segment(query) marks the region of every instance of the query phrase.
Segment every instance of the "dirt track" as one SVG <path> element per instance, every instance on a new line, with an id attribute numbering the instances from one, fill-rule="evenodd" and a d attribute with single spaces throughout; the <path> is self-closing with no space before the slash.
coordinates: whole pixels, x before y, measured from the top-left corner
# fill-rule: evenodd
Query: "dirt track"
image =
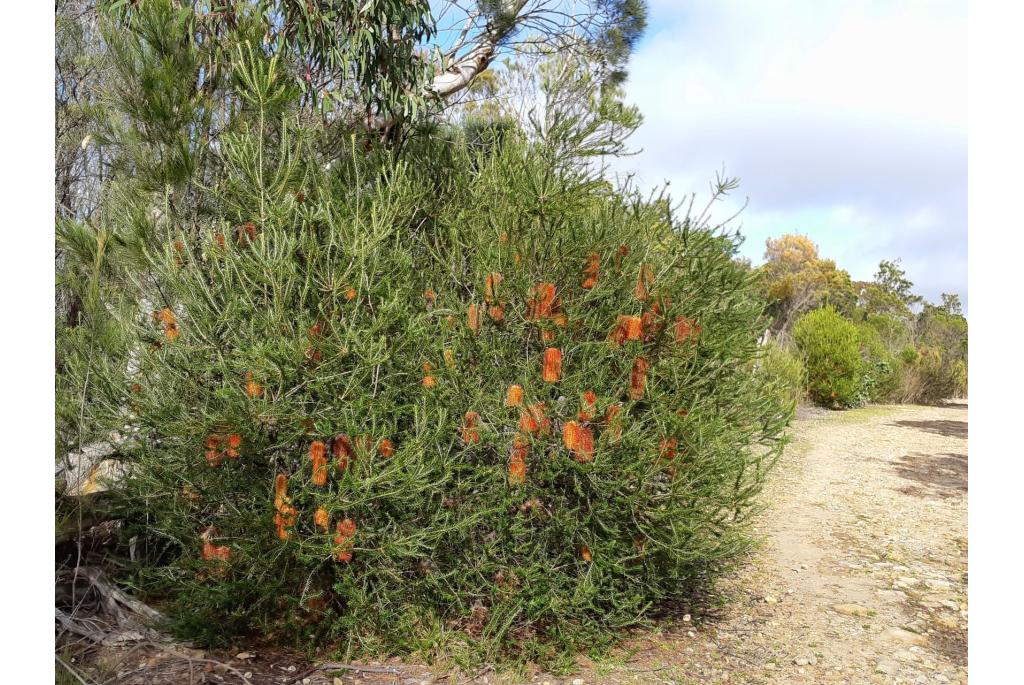
<path id="1" fill-rule="evenodd" d="M 760 531 L 767 541 L 744 571 L 721 588 L 730 600 L 715 618 L 694 616 L 634 645 L 637 650 L 624 664 L 589 664 L 586 672 L 561 681 L 663 683 L 967 683 L 967 405 L 959 404 L 942 407 L 873 407 L 841 413 L 817 413 L 794 423 L 793 439 L 766 494 L 776 505 L 762 517 Z"/>

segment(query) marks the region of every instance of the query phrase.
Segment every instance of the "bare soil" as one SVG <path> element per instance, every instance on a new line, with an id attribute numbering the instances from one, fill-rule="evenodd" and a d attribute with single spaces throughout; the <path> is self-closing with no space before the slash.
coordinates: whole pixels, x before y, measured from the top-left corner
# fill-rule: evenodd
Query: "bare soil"
<path id="1" fill-rule="evenodd" d="M 219 655 L 154 653 L 145 649 L 118 655 L 110 682 L 265 683 L 379 683 L 463 685 L 526 682 L 553 685 L 617 683 L 689 684 L 694 683 L 850 683 L 967 683 L 967 405 L 955 403 L 942 406 L 878 406 L 843 412 L 805 411 L 792 426 L 792 438 L 764 496 L 773 505 L 760 519 L 757 532 L 764 543 L 735 574 L 720 583 L 715 601 L 688 614 L 661 621 L 656 629 L 637 632 L 622 649 L 597 661 L 582 658 L 576 673 L 567 676 L 542 673 L 496 674 L 492 671 L 444 675 L 412 664 L 373 665 L 377 669 L 395 668 L 397 673 L 308 671 L 311 665 L 281 654 Z M 201 661 L 211 657 L 232 667 Z"/>

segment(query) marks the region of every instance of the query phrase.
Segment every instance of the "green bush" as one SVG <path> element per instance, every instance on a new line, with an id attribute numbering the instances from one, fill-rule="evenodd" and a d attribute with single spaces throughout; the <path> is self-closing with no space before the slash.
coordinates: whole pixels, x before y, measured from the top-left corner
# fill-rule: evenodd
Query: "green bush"
<path id="1" fill-rule="evenodd" d="M 768 390 L 776 399 L 778 406 L 782 408 L 787 408 L 791 411 L 799 404 L 803 396 L 806 379 L 806 371 L 800 358 L 775 343 L 770 343 L 763 348 L 763 354 L 757 362 L 757 374 Z"/>
<path id="2" fill-rule="evenodd" d="M 204 197 L 203 213 L 172 221 L 144 211 L 154 197 L 141 195 L 110 216 L 135 217 L 139 223 L 118 230 L 145 232 L 161 249 L 123 247 L 119 301 L 90 311 L 89 329 L 121 331 L 103 353 L 88 344 L 69 354 L 69 396 L 89 385 L 94 400 L 83 408 L 83 431 L 127 435 L 120 453 L 131 469 L 122 494 L 126 538 L 135 536 L 137 585 L 165 600 L 180 632 L 205 643 L 254 632 L 288 643 L 354 653 L 431 652 L 463 639 L 489 659 L 500 647 L 513 658 L 548 658 L 557 650 L 590 646 L 709 580 L 750 545 L 745 529 L 789 415 L 750 371 L 761 323 L 751 278 L 734 260 L 735 242 L 629 193 L 614 193 L 575 170 L 553 171 L 548 151 L 509 141 L 477 156 L 456 140 L 426 148 L 422 163 L 400 163 L 351 153 L 325 170 L 286 122 L 275 137 L 254 132 L 224 135 L 221 150 L 230 170 Z"/>
<path id="3" fill-rule="evenodd" d="M 794 328 L 794 339 L 803 357 L 808 377 L 808 394 L 816 403 L 829 407 L 838 406 L 847 407 L 855 405 L 858 401 L 861 388 L 863 363 L 861 358 L 860 339 L 857 326 L 837 313 L 831 306 L 809 312 L 800 318 Z"/>
<path id="4" fill-rule="evenodd" d="M 893 399 L 899 380 L 899 360 L 890 353 L 877 329 L 869 325 L 861 324 L 857 326 L 862 362 L 861 386 L 859 392 L 859 403 L 887 401 Z"/>

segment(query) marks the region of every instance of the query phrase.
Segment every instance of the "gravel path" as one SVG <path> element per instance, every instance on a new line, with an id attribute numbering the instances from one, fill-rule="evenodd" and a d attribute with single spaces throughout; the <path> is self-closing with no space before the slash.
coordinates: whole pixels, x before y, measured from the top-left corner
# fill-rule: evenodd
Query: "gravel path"
<path id="1" fill-rule="evenodd" d="M 635 644 L 633 654 L 618 664 L 592 663 L 578 676 L 583 682 L 724 683 L 967 683 L 967 405 L 962 403 L 936 407 L 909 406 L 873 407 L 840 413 L 813 414 L 794 423 L 791 442 L 765 495 L 775 505 L 761 518 L 760 531 L 766 542 L 745 568 L 720 588 L 727 600 L 718 615 L 682 620 Z"/>

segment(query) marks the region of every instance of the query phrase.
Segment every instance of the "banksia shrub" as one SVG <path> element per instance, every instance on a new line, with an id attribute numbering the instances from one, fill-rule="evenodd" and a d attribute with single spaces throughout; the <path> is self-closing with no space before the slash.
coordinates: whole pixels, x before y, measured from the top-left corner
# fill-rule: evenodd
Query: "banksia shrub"
<path id="1" fill-rule="evenodd" d="M 571 169 L 554 171 L 547 153 L 511 140 L 482 157 L 455 143 L 436 147 L 426 159 L 447 159 L 444 164 L 407 165 L 350 151 L 328 170 L 308 152 L 300 130 L 273 147 L 256 129 L 225 136 L 219 153 L 232 160 L 228 175 L 209 188 L 203 214 L 150 226 L 166 245 L 133 261 L 136 308 L 113 308 L 130 363 L 97 365 L 88 383 L 106 396 L 83 409 L 95 430 L 129 431 L 121 452 L 131 471 L 122 491 L 127 533 L 146 542 L 137 585 L 167 600 L 182 632 L 208 640 L 236 633 L 272 633 L 278 641 L 379 653 L 407 650 L 442 632 L 519 659 L 592 644 L 706 583 L 749 546 L 745 530 L 786 421 L 752 371 L 762 318 L 750 274 L 735 262 L 732 238 L 632 194 L 590 182 Z M 153 301 L 173 311 L 177 337 L 167 338 L 163 317 L 154 328 Z M 201 245 L 178 263 L 172 240 Z M 216 551 L 203 536 L 212 526 L 217 532 Z"/>

